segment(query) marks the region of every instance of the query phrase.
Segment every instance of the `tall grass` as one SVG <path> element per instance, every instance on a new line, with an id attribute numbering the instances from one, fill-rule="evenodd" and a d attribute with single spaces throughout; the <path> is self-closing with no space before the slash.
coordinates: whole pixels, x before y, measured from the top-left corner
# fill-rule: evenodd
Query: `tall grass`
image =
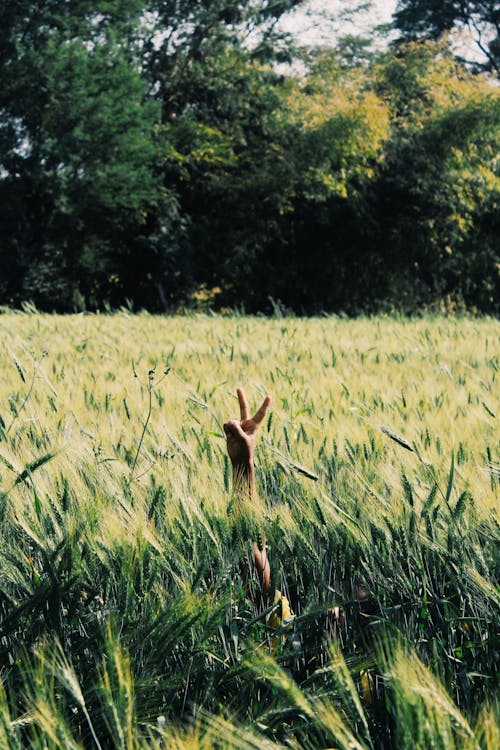
<path id="1" fill-rule="evenodd" d="M 242 317 L 52 316 L 8 313 L 0 316 L 2 381 L 0 385 L 0 675 L 0 746 L 46 748 L 238 748 L 295 747 L 498 748 L 498 505 L 500 470 L 498 450 L 498 325 L 494 320 L 292 319 L 268 320 Z M 222 422 L 238 414 L 235 387 L 242 383 L 256 403 L 268 391 L 274 400 L 258 446 L 259 508 L 237 512 L 232 504 Z M 273 631 L 251 597 L 251 540 L 265 528 L 275 583 L 289 597 L 295 617 Z M 346 613 L 340 624 L 331 612 L 337 605 Z"/>

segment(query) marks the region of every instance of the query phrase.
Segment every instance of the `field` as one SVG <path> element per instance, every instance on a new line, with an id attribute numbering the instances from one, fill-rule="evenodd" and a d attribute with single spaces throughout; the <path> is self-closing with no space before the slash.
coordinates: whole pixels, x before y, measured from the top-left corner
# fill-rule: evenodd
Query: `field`
<path id="1" fill-rule="evenodd" d="M 147 315 L 58 316 L 8 312 L 1 315 L 0 454 L 0 678 L 0 748 L 91 748 L 244 748 L 399 748 L 488 748 L 500 748 L 498 685 L 499 445 L 499 325 L 494 319 L 314 319 L 195 316 L 159 318 Z M 258 506 L 237 512 L 231 498 L 231 473 L 221 424 L 239 413 L 235 390 L 241 384 L 256 407 L 268 392 L 273 401 L 257 445 Z M 251 541 L 266 532 L 274 580 L 290 601 L 294 615 L 273 629 L 248 595 Z M 344 615 L 340 624 L 331 611 L 339 605 Z M 368 591 L 368 600 L 358 601 L 360 586 Z"/>

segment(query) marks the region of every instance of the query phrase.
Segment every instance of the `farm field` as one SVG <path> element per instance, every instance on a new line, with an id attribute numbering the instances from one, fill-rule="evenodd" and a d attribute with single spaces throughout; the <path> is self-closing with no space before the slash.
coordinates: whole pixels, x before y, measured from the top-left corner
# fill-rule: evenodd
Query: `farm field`
<path id="1" fill-rule="evenodd" d="M 494 319 L 427 317 L 406 320 L 384 317 L 349 320 L 332 317 L 306 319 L 209 316 L 158 317 L 142 314 L 56 316 L 9 312 L 1 314 L 0 453 L 0 748 L 180 748 L 294 748 L 423 749 L 500 748 L 498 683 L 500 435 L 500 326 Z M 273 402 L 258 437 L 256 455 L 259 501 L 254 508 L 237 509 L 231 497 L 231 472 L 221 424 L 239 415 L 235 387 L 244 386 L 252 408 L 269 392 Z M 293 613 L 274 629 L 248 596 L 252 541 L 265 531 L 275 584 L 288 597 Z M 360 586 L 369 594 L 365 601 L 357 597 Z"/>

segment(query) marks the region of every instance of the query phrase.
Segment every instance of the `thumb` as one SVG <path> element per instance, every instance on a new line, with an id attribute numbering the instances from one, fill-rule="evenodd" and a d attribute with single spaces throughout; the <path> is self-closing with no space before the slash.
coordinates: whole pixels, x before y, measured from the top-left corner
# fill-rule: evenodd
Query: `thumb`
<path id="1" fill-rule="evenodd" d="M 248 438 L 246 434 L 241 427 L 240 423 L 236 420 L 231 420 L 226 423 L 223 426 L 224 431 L 227 438 L 231 437 L 238 438 L 245 440 Z"/>

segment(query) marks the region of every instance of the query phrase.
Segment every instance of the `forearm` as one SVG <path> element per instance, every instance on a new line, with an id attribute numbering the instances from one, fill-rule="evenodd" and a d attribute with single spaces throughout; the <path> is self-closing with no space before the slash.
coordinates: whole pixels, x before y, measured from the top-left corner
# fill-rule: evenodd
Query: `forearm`
<path id="1" fill-rule="evenodd" d="M 223 426 L 227 442 L 227 451 L 233 467 L 233 489 L 236 502 L 242 512 L 246 504 L 247 510 L 254 505 L 254 511 L 258 511 L 255 474 L 253 458 L 255 438 L 256 433 L 265 416 L 270 403 L 270 397 L 266 396 L 260 407 L 251 418 L 246 396 L 242 388 L 238 388 L 237 392 L 240 409 L 240 420 L 230 419 Z M 266 599 L 270 592 L 271 582 L 270 570 L 266 547 L 266 540 L 264 536 L 258 542 L 253 539 L 253 549 L 254 563 L 260 585 L 260 596 Z"/>
<path id="2" fill-rule="evenodd" d="M 233 487 L 238 500 L 252 502 L 256 501 L 256 490 L 255 471 L 253 461 L 249 461 L 242 464 L 233 465 Z M 271 574 L 269 560 L 267 555 L 265 534 L 261 536 L 260 543 L 254 540 L 253 545 L 253 551 L 254 563 L 260 586 L 261 596 L 265 599 L 270 592 L 271 586 Z"/>
<path id="3" fill-rule="evenodd" d="M 253 461 L 249 461 L 241 464 L 233 464 L 233 486 L 235 494 L 239 500 L 248 501 L 254 501 L 256 497 L 256 490 L 255 471 Z"/>

